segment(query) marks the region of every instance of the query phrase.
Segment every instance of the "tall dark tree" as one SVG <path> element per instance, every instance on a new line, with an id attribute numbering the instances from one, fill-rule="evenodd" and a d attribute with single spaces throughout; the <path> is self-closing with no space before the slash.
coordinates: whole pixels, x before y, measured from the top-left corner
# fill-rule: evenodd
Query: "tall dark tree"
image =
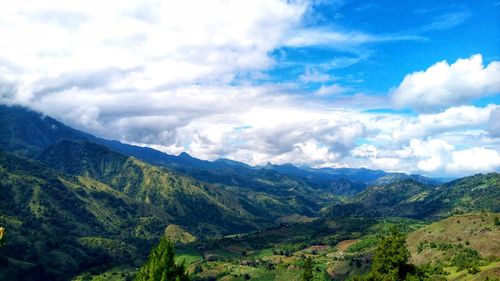
<path id="1" fill-rule="evenodd" d="M 405 245 L 406 237 L 396 226 L 391 227 L 388 235 L 381 237 L 373 257 L 371 271 L 362 277 L 356 277 L 352 280 L 374 281 L 383 280 L 391 281 L 406 280 L 422 280 L 418 277 L 411 274 L 415 273 L 415 267 L 408 263 L 410 254 Z"/>
<path id="2" fill-rule="evenodd" d="M 301 276 L 301 281 L 311 281 L 313 278 L 313 261 L 311 257 L 307 257 L 304 262 L 304 268 L 303 272 Z"/>
<path id="3" fill-rule="evenodd" d="M 183 263 L 179 264 L 175 264 L 175 254 L 173 242 L 166 238 L 162 238 L 158 246 L 155 247 L 151 252 L 148 260 L 138 272 L 135 278 L 136 281 L 189 281 L 190 279 Z"/>
<path id="4" fill-rule="evenodd" d="M 372 271 L 374 271 L 384 275 L 390 275 L 396 277 L 400 280 L 404 280 L 408 272 L 409 268 L 408 262 L 410 254 L 406 247 L 406 236 L 402 233 L 394 226 L 390 228 L 389 235 L 381 239 L 377 248 L 374 254 L 372 266 Z"/>

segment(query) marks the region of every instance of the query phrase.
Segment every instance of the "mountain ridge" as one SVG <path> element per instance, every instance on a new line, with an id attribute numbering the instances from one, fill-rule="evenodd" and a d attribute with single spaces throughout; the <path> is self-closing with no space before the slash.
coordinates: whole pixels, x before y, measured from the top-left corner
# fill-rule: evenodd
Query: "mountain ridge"
<path id="1" fill-rule="evenodd" d="M 219 159 L 211 161 L 197 159 L 184 152 L 177 156 L 168 154 L 151 148 L 127 144 L 118 141 L 96 137 L 90 134 L 69 127 L 49 116 L 36 112 L 24 107 L 0 105 L 0 138 L 0 144 L 5 150 L 24 155 L 33 156 L 42 151 L 50 145 L 64 139 L 83 140 L 98 143 L 120 153 L 131 156 L 155 165 L 165 166 L 180 172 L 196 177 L 197 172 L 201 171 L 212 172 L 224 171 L 236 174 L 243 173 L 252 174 L 256 170 L 266 169 L 276 171 L 288 176 L 292 176 L 302 180 L 308 178 L 320 182 L 325 180 L 332 181 L 344 178 L 354 182 L 361 182 L 366 185 L 379 184 L 376 180 L 385 177 L 384 182 L 388 183 L 397 179 L 406 178 L 416 178 L 427 183 L 438 184 L 442 182 L 438 179 L 432 179 L 417 175 L 408 175 L 401 173 L 389 173 L 379 170 L 372 170 L 364 168 L 299 168 L 289 163 L 280 165 L 272 164 L 264 166 L 251 166 L 245 163 L 227 159 Z"/>

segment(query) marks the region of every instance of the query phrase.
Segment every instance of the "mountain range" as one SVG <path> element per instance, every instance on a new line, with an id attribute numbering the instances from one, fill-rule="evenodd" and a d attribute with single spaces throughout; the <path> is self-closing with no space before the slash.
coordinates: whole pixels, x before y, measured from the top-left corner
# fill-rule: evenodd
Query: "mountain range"
<path id="1" fill-rule="evenodd" d="M 185 153 L 175 156 L 152 149 L 101 138 L 69 127 L 50 117 L 22 107 L 0 105 L 0 224 L 8 230 L 9 243 L 1 249 L 5 254 L 0 261 L 0 280 L 66 280 L 83 271 L 121 263 L 140 264 L 151 247 L 170 225 L 179 225 L 201 239 L 262 230 L 282 224 L 315 220 L 326 223 L 341 217 L 402 217 L 431 220 L 459 212 L 482 210 L 500 212 L 500 176 L 496 173 L 468 177 L 447 182 L 422 176 L 365 169 L 297 167 L 291 164 L 255 166 L 227 159 L 208 161 L 197 159 Z"/>

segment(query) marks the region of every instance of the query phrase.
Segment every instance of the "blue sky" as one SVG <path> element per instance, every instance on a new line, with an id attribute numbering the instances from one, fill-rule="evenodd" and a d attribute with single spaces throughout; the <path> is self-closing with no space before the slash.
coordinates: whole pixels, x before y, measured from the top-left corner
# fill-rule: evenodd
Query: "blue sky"
<path id="1" fill-rule="evenodd" d="M 386 94 L 387 90 L 398 85 L 407 73 L 425 69 L 436 62 L 443 60 L 450 62 L 476 54 L 482 54 L 485 64 L 499 59 L 500 49 L 500 18 L 500 2 L 494 1 L 320 1 L 312 7 L 305 25 L 310 28 L 366 33 L 375 36 L 395 37 L 385 42 L 376 42 L 360 46 L 339 47 L 328 43 L 304 47 L 280 48 L 272 51 L 272 55 L 277 59 L 277 65 L 268 71 L 273 81 L 297 81 L 306 69 L 336 61 L 341 58 L 352 59 L 343 66 L 333 67 L 322 72 L 337 77 L 342 77 L 341 83 L 354 91 L 361 91 L 373 94 Z M 303 86 L 308 90 L 319 88 L 321 83 L 309 83 Z"/>
<path id="2" fill-rule="evenodd" d="M 500 170 L 500 33 L 500 4 L 499 0 L 459 1 L 425 1 L 225 0 L 185 1 L 127 0 L 115 2 L 46 0 L 25 3 L 5 2 L 0 10 L 0 103 L 21 104 L 50 115 L 72 126 L 100 136 L 155 148 L 170 154 L 178 154 L 185 151 L 199 158 L 212 160 L 223 157 L 258 165 L 267 163 L 291 163 L 316 167 L 363 167 L 443 177 L 452 177 Z"/>

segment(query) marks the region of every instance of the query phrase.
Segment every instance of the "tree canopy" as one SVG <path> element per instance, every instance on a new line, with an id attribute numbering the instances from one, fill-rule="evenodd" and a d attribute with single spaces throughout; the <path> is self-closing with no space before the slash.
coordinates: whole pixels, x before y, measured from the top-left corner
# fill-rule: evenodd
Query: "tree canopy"
<path id="1" fill-rule="evenodd" d="M 307 257 L 304 262 L 304 270 L 301 276 L 301 281 L 311 281 L 313 278 L 313 261 L 311 257 Z"/>
<path id="2" fill-rule="evenodd" d="M 389 234 L 380 238 L 378 245 L 374 253 L 371 270 L 370 272 L 363 276 L 354 278 L 354 280 L 365 280 L 369 281 L 382 280 L 392 281 L 403 280 L 413 280 L 412 272 L 413 274 L 415 271 L 415 267 L 407 262 L 409 261 L 410 254 L 405 245 L 406 237 L 395 225 L 389 229 Z"/>
<path id="3" fill-rule="evenodd" d="M 173 244 L 168 238 L 162 238 L 159 243 L 151 252 L 148 260 L 138 272 L 135 278 L 136 281 L 189 281 L 190 279 L 183 263 L 179 264 L 175 264 L 175 253 Z"/>

